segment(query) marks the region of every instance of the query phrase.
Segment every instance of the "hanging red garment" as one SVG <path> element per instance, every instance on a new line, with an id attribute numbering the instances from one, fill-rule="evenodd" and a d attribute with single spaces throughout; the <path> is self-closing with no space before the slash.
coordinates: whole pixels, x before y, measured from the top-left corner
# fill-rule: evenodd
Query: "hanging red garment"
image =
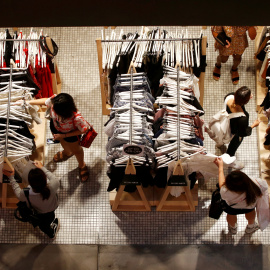
<path id="1" fill-rule="evenodd" d="M 35 84 L 38 86 L 40 90 L 39 89 L 38 94 L 35 95 L 35 98 L 38 99 L 42 98 L 42 92 L 40 83 L 38 82 L 33 70 L 32 66 L 30 64 L 28 67 L 28 71 Z"/>
<path id="2" fill-rule="evenodd" d="M 46 79 L 48 91 L 49 96 L 50 98 L 53 94 L 52 79 L 51 71 L 48 64 L 46 66 L 46 73 L 47 77 L 46 78 L 48 79 Z"/>
<path id="3" fill-rule="evenodd" d="M 36 73 L 37 79 L 39 83 L 41 86 L 41 94 L 43 98 L 46 97 L 51 97 L 53 94 L 52 84 L 51 73 L 48 66 L 42 68 L 40 65 L 36 65 Z"/>

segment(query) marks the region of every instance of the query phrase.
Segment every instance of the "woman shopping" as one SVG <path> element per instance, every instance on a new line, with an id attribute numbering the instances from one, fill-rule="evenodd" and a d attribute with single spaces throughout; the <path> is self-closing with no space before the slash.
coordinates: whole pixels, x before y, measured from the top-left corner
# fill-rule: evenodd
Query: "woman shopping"
<path id="1" fill-rule="evenodd" d="M 244 137 L 250 136 L 253 128 L 258 126 L 260 122 L 259 120 L 255 120 L 251 126 L 249 126 L 249 115 L 245 108 L 245 106 L 249 101 L 252 97 L 251 91 L 248 87 L 244 86 L 240 88 L 234 93 L 231 93 L 225 96 L 226 110 L 228 114 L 242 112 L 244 116 L 241 116 L 230 119 L 230 123 L 231 133 L 234 135 L 228 146 L 227 152 L 230 156 L 234 156 L 238 148 L 242 142 Z M 234 165 L 234 169 L 241 169 L 245 166 L 240 162 L 236 161 Z"/>
<path id="2" fill-rule="evenodd" d="M 248 224 L 245 230 L 246 233 L 249 234 L 254 232 L 260 228 L 258 224 L 255 222 L 256 214 L 255 207 L 257 207 L 258 202 L 264 193 L 267 192 L 266 196 L 268 196 L 267 187 L 261 188 L 261 187 L 265 186 L 260 182 L 265 181 L 258 178 L 253 180 L 244 173 L 240 171 L 233 171 L 225 178 L 223 167 L 223 161 L 221 158 L 217 158 L 214 162 L 218 167 L 219 171 L 218 178 L 221 198 L 224 200 L 225 208 L 224 210 L 227 214 L 228 229 L 230 233 L 235 234 L 237 233 L 237 215 L 241 214 L 245 214 Z M 269 213 L 269 201 L 267 207 Z"/>
<path id="3" fill-rule="evenodd" d="M 59 180 L 56 179 L 51 172 L 44 168 L 41 162 L 35 160 L 34 164 L 36 168 L 30 170 L 28 175 L 29 189 L 29 200 L 33 208 L 37 211 L 39 220 L 38 225 L 41 231 L 42 231 L 51 238 L 55 238 L 60 226 L 59 219 L 55 217 L 55 210 L 58 206 L 58 200 L 57 191 L 60 185 Z M 3 173 L 8 176 L 14 192 L 17 198 L 21 201 L 25 201 L 29 205 L 23 189 L 21 189 L 19 185 L 16 181 L 14 177 L 14 170 L 12 171 L 3 170 Z"/>
<path id="4" fill-rule="evenodd" d="M 231 54 L 233 58 L 233 64 L 231 70 L 231 78 L 234 85 L 238 84 L 239 80 L 238 66 L 241 62 L 243 53 L 248 46 L 247 31 L 251 40 L 254 40 L 256 36 L 256 27 L 252 26 L 212 26 L 212 33 L 215 39 L 217 37 L 215 44 L 215 49 L 219 51 L 219 53 L 213 72 L 213 76 L 214 80 L 219 81 L 221 74 L 221 64 L 227 62 Z M 221 37 L 226 40 L 222 46 L 218 41 L 220 35 L 222 35 Z"/>
<path id="5" fill-rule="evenodd" d="M 44 105 L 44 104 L 48 107 L 50 114 L 50 128 L 55 140 L 59 140 L 63 148 L 63 151 L 57 152 L 53 158 L 54 162 L 60 162 L 65 161 L 74 155 L 78 161 L 79 173 L 80 180 L 83 182 L 87 181 L 89 177 L 89 172 L 84 160 L 84 153 L 83 149 L 79 144 L 80 136 L 88 131 L 89 125 L 77 109 L 72 96 L 66 93 L 60 93 L 62 94 L 54 95 L 48 99 L 44 98 L 35 100 L 30 100 L 29 103 L 33 105 Z"/>

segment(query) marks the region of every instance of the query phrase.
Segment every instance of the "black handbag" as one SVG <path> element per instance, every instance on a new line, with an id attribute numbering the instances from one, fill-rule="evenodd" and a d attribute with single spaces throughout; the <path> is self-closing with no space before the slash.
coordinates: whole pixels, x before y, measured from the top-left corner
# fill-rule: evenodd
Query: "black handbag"
<path id="1" fill-rule="evenodd" d="M 17 205 L 18 207 L 15 209 L 14 214 L 15 218 L 22 222 L 28 222 L 34 226 L 32 227 L 35 227 L 39 225 L 39 221 L 38 214 L 34 208 L 32 206 L 29 199 L 29 188 L 24 188 L 23 190 L 29 204 L 30 208 L 28 207 L 26 202 L 21 202 L 23 201 L 18 202 Z"/>
<path id="2" fill-rule="evenodd" d="M 225 201 L 221 198 L 219 185 L 217 183 L 217 188 L 212 194 L 211 202 L 209 210 L 209 217 L 214 219 L 218 220 L 226 207 L 226 205 Z"/>
<path id="3" fill-rule="evenodd" d="M 228 45 L 226 41 L 227 39 L 231 44 L 231 38 L 227 36 L 224 30 L 215 37 L 216 41 L 220 43 L 223 47 L 227 45 Z"/>

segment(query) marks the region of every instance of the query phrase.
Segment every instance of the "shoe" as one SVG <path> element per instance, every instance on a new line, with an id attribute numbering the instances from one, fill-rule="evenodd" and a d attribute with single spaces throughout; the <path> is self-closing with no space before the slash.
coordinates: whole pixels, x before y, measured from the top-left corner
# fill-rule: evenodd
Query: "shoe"
<path id="1" fill-rule="evenodd" d="M 217 65 L 216 63 L 213 71 L 213 79 L 217 81 L 220 79 L 220 74 L 221 76 L 220 72 L 221 66 L 217 66 Z"/>
<path id="2" fill-rule="evenodd" d="M 237 170 L 240 170 L 244 168 L 245 166 L 242 162 L 235 160 L 234 162 L 229 165 L 229 167 L 231 167 Z"/>
<path id="3" fill-rule="evenodd" d="M 53 236 L 49 238 L 55 239 L 60 227 L 60 223 L 58 218 L 54 218 L 56 219 L 52 222 L 51 227 L 54 231 Z"/>
<path id="4" fill-rule="evenodd" d="M 231 69 L 231 77 L 233 85 L 237 85 L 239 82 L 239 76 L 238 69 Z"/>
<path id="5" fill-rule="evenodd" d="M 233 228 L 229 223 L 228 225 L 228 229 L 229 233 L 233 234 L 237 234 L 237 229 L 238 227 L 237 222 Z"/>
<path id="6" fill-rule="evenodd" d="M 60 152 L 58 152 L 54 155 L 53 160 L 53 161 L 57 163 L 58 162 L 62 162 L 67 160 L 73 156 L 75 154 L 70 155 L 72 156 L 68 156 L 62 151 Z"/>
<path id="7" fill-rule="evenodd" d="M 89 176 L 89 171 L 87 166 L 86 165 L 82 168 L 79 167 L 79 175 L 81 182 L 86 182 L 88 180 Z"/>
<path id="8" fill-rule="evenodd" d="M 254 232 L 260 228 L 258 224 L 255 222 L 254 224 L 248 225 L 247 226 L 245 230 L 246 233 L 249 234 L 253 233 Z"/>

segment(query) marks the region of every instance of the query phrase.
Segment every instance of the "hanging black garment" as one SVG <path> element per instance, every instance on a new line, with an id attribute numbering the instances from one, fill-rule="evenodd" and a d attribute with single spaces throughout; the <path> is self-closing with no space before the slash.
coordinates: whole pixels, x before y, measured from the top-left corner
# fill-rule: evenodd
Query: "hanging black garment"
<path id="1" fill-rule="evenodd" d="M 4 57 L 5 61 L 7 67 L 10 67 L 10 59 L 12 59 L 12 53 L 13 45 L 13 41 L 6 41 L 6 45 Z M 10 34 L 8 29 L 6 29 L 6 39 L 12 39 L 11 35 Z"/>
<path id="2" fill-rule="evenodd" d="M 263 101 L 260 106 L 261 108 L 262 106 L 265 111 L 270 108 L 270 96 L 269 91 L 268 91 Z"/>

